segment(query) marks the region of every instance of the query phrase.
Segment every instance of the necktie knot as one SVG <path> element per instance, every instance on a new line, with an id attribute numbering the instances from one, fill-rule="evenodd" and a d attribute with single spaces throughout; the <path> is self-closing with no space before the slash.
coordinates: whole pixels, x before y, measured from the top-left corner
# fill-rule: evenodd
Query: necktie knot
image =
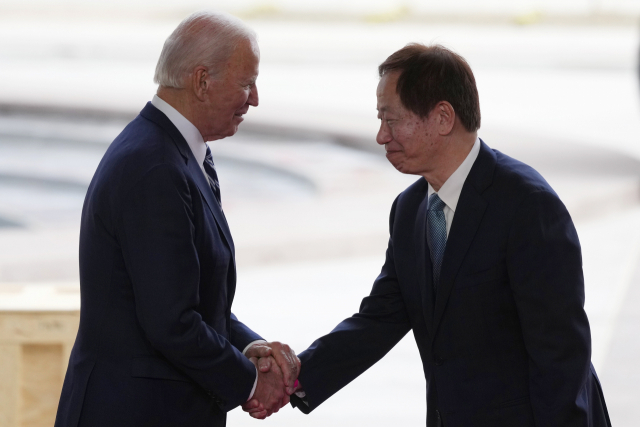
<path id="1" fill-rule="evenodd" d="M 214 167 L 213 159 L 212 156 L 211 151 L 209 146 L 208 145 L 206 149 L 205 162 L 207 163 L 211 166 Z"/>
<path id="2" fill-rule="evenodd" d="M 433 193 L 429 198 L 428 210 L 431 211 L 443 211 L 445 204 L 439 197 L 437 193 Z"/>

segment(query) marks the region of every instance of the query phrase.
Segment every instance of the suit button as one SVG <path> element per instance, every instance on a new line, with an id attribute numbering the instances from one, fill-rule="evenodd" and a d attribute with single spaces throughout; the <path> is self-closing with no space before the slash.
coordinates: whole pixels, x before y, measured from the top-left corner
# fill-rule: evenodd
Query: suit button
<path id="1" fill-rule="evenodd" d="M 440 366 L 442 365 L 444 361 L 441 357 L 437 356 L 435 356 L 434 359 L 434 363 L 436 366 Z"/>

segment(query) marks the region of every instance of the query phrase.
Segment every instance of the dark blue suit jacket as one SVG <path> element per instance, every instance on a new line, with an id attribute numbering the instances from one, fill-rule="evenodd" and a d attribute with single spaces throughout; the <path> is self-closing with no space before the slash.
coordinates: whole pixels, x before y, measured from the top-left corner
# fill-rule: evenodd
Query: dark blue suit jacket
<path id="1" fill-rule="evenodd" d="M 233 241 L 226 221 L 209 185 L 184 138 L 166 116 L 149 103 L 113 142 L 102 159 L 88 190 L 83 208 L 80 243 L 81 321 L 63 387 L 55 427 L 98 426 L 224 426 L 227 412 L 244 402 L 251 392 L 256 376 L 256 368 L 241 352 L 246 345 L 260 337 L 236 319 L 231 310 L 236 280 Z"/>
<path id="2" fill-rule="evenodd" d="M 305 412 L 312 410 L 383 357 L 409 330 L 413 331 L 422 359 L 427 386 L 427 425 L 453 427 L 604 426 L 610 424 L 599 382 L 590 361 L 591 347 L 589 324 L 584 309 L 584 291 L 580 245 L 570 216 L 556 194 L 542 177 L 530 167 L 482 144 L 479 154 L 464 184 L 449 234 L 437 294 L 433 291 L 431 262 L 425 237 L 428 182 L 421 178 L 397 197 L 390 216 L 390 237 L 385 263 L 369 296 L 362 301 L 359 313 L 343 321 L 329 334 L 317 340 L 299 356 L 302 362 L 300 381 L 307 394 L 308 407 L 294 397 L 291 401 Z"/>

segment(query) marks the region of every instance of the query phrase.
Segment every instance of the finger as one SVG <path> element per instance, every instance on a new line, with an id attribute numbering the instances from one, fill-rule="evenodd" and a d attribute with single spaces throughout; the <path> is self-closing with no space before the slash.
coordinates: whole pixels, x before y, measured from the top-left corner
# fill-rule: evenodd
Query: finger
<path id="1" fill-rule="evenodd" d="M 270 359 L 271 372 L 281 379 L 283 378 L 283 373 L 279 365 L 275 359 L 272 356 L 268 358 Z"/>
<path id="2" fill-rule="evenodd" d="M 271 355 L 272 351 L 271 347 L 265 343 L 256 343 L 249 348 L 245 353 L 245 357 L 255 357 L 259 358 L 263 357 L 267 357 Z"/>
<path id="3" fill-rule="evenodd" d="M 300 367 L 300 363 L 298 358 L 293 350 L 289 346 L 285 344 L 283 348 L 289 368 L 289 377 L 286 381 L 288 385 L 289 389 L 289 394 L 293 393 L 295 381 L 299 375 Z"/>
<path id="4" fill-rule="evenodd" d="M 242 406 L 243 411 L 244 411 L 250 414 L 250 415 L 254 413 L 259 413 L 265 411 L 265 410 L 264 406 L 260 403 L 258 401 L 258 404 L 254 406 L 248 406 L 249 402 L 248 402 L 243 405 Z M 251 402 L 257 402 L 257 400 L 253 398 Z"/>
<path id="5" fill-rule="evenodd" d="M 255 407 L 246 409 L 246 411 L 244 407 L 243 406 L 243 410 L 245 410 L 245 412 L 253 413 L 254 412 L 260 412 L 265 410 L 264 406 L 261 404 L 260 404 Z"/>
<path id="6" fill-rule="evenodd" d="M 272 358 L 270 357 L 261 357 L 258 361 L 258 369 L 262 372 L 269 372 L 271 368 L 271 362 Z"/>
<path id="7" fill-rule="evenodd" d="M 258 419 L 265 419 L 267 416 L 267 412 L 268 411 L 264 410 L 260 412 L 255 412 L 248 414 L 252 417 Z"/>
<path id="8" fill-rule="evenodd" d="M 269 343 L 273 350 L 272 358 L 274 357 L 282 372 L 284 381 L 287 388 L 287 393 L 291 395 L 294 391 L 294 383 L 297 378 L 299 370 L 299 360 L 291 348 L 287 345 L 276 341 Z"/>
<path id="9" fill-rule="evenodd" d="M 255 409 L 254 409 L 244 412 L 248 412 L 250 415 L 253 414 L 264 412 L 266 411 L 264 407 L 260 407 Z"/>
<path id="10" fill-rule="evenodd" d="M 243 411 L 248 412 L 257 410 L 260 406 L 260 404 L 257 399 L 251 399 L 251 400 L 243 404 L 242 407 Z"/>

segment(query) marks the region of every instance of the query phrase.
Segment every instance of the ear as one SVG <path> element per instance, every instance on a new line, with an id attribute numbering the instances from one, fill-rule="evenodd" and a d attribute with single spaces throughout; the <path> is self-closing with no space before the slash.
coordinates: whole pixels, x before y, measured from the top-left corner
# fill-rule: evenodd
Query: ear
<path id="1" fill-rule="evenodd" d="M 211 90 L 211 79 L 209 78 L 209 74 L 207 70 L 204 66 L 197 66 L 191 75 L 191 84 L 193 92 L 197 99 L 204 102 L 206 99 L 207 92 Z"/>
<path id="2" fill-rule="evenodd" d="M 441 101 L 436 105 L 434 109 L 437 114 L 437 121 L 438 131 L 439 135 L 444 136 L 450 134 L 454 127 L 456 116 L 455 111 L 450 103 L 446 101 Z"/>

